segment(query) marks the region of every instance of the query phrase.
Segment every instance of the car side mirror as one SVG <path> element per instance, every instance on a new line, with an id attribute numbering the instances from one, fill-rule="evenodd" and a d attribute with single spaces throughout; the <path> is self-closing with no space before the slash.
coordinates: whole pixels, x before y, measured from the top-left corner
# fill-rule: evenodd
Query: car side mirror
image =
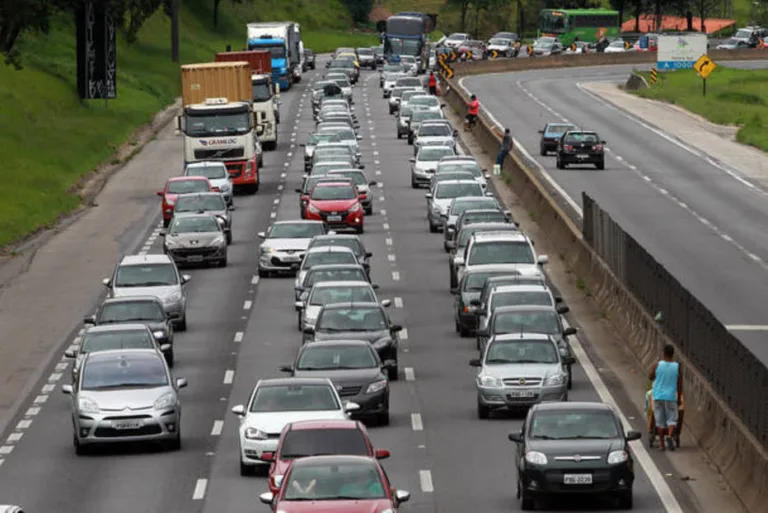
<path id="1" fill-rule="evenodd" d="M 269 492 L 266 492 L 259 495 L 259 500 L 264 504 L 268 505 L 272 505 L 275 497 L 273 493 Z"/>
<path id="2" fill-rule="evenodd" d="M 603 145 L 606 145 L 607 144 L 606 141 L 602 140 L 604 141 L 601 141 L 602 146 Z"/>
<path id="3" fill-rule="evenodd" d="M 69 350 L 69 349 L 64 352 L 64 356 L 67 358 L 71 359 L 75 359 L 77 355 L 76 351 L 74 350 Z"/>
<path id="4" fill-rule="evenodd" d="M 472 367 L 481 367 L 482 365 L 480 359 L 472 359 L 469 361 L 469 365 Z"/>
<path id="5" fill-rule="evenodd" d="M 244 405 L 240 404 L 235 406 L 231 408 L 231 412 L 236 415 L 242 417 L 246 414 Z"/>
<path id="6" fill-rule="evenodd" d="M 488 191 L 485 194 L 485 196 L 489 197 L 493 197 L 495 195 L 492 192 Z"/>
<path id="7" fill-rule="evenodd" d="M 304 308 L 304 302 L 302 301 L 296 301 L 294 304 L 296 309 L 298 309 L 300 310 Z"/>
<path id="8" fill-rule="evenodd" d="M 181 283 L 184 284 L 188 283 L 192 278 L 191 275 L 185 274 L 181 276 Z"/>
<path id="9" fill-rule="evenodd" d="M 416 158 L 412 158 L 414 157 L 410 158 L 409 157 L 409 161 L 410 163 L 414 163 L 416 162 Z"/>
<path id="10" fill-rule="evenodd" d="M 305 148 L 306 148 L 307 145 L 304 143 L 303 143 L 299 145 L 300 147 Z"/>
<path id="11" fill-rule="evenodd" d="M 383 300 L 382 300 L 380 304 L 384 307 L 390 307 L 392 303 L 391 304 L 391 300 L 387 299 Z"/>
<path id="12" fill-rule="evenodd" d="M 166 237 L 167 233 L 167 231 L 163 229 L 158 233 L 159 237 L 163 237 L 162 238 Z"/>
<path id="13" fill-rule="evenodd" d="M 369 182 L 368 185 L 371 187 L 378 186 L 378 182 L 374 180 L 374 181 Z"/>
<path id="14" fill-rule="evenodd" d="M 403 330 L 403 326 L 399 325 L 393 325 L 390 327 L 390 331 L 396 333 L 400 332 Z"/>
<path id="15" fill-rule="evenodd" d="M 470 301 L 470 305 L 473 306 L 479 307 L 481 303 L 479 299 L 473 299 Z"/>
<path id="16" fill-rule="evenodd" d="M 544 134 L 544 130 L 538 130 L 537 132 L 540 134 Z"/>
<path id="17" fill-rule="evenodd" d="M 384 459 L 388 459 L 390 457 L 390 453 L 388 450 L 384 449 L 375 449 L 374 454 L 375 458 L 380 460 Z"/>
<path id="18" fill-rule="evenodd" d="M 304 327 L 303 332 L 303 333 L 308 334 L 314 334 L 315 332 L 315 331 L 314 327 L 310 326 Z"/>
<path id="19" fill-rule="evenodd" d="M 563 363 L 566 365 L 573 365 L 576 363 L 576 359 L 572 356 L 567 356 L 563 357 Z"/>
<path id="20" fill-rule="evenodd" d="M 96 324 L 95 314 L 84 318 L 84 324 L 92 324 L 90 325 Z"/>
<path id="21" fill-rule="evenodd" d="M 177 378 L 176 381 L 176 387 L 180 389 L 182 388 L 186 388 L 188 386 L 188 382 L 186 378 Z"/>
<path id="22" fill-rule="evenodd" d="M 396 490 L 395 493 L 395 498 L 398 504 L 404 503 L 410 500 L 411 495 L 410 492 L 403 490 Z"/>
<path id="23" fill-rule="evenodd" d="M 546 255 L 541 255 L 537 257 L 537 262 L 539 265 L 543 265 L 548 263 L 548 256 Z"/>
<path id="24" fill-rule="evenodd" d="M 440 104 L 440 108 L 445 108 L 446 106 L 446 104 Z"/>
<path id="25" fill-rule="evenodd" d="M 576 334 L 578 330 L 576 328 L 572 327 L 567 327 L 563 332 L 563 336 L 565 337 L 569 336 L 574 335 Z"/>
<path id="26" fill-rule="evenodd" d="M 303 190 L 300 188 L 296 188 L 295 191 L 296 193 L 301 194 L 303 193 Z"/>
<path id="27" fill-rule="evenodd" d="M 430 199 L 432 199 L 433 195 L 430 193 L 426 193 L 425 196 L 425 198 Z"/>
<path id="28" fill-rule="evenodd" d="M 625 437 L 627 441 L 633 441 L 640 440 L 642 436 L 643 435 L 639 432 L 635 431 L 630 431 L 626 433 Z"/>
<path id="29" fill-rule="evenodd" d="M 373 253 L 371 252 L 366 252 L 365 254 L 365 258 L 371 258 L 373 255 Z"/>
<path id="30" fill-rule="evenodd" d="M 346 402 L 344 406 L 344 411 L 348 413 L 354 412 L 360 410 L 360 405 L 356 403 L 352 402 Z"/>
<path id="31" fill-rule="evenodd" d="M 564 299 L 563 298 L 559 296 L 556 296 L 554 297 L 555 303 L 563 303 L 564 301 Z"/>
<path id="32" fill-rule="evenodd" d="M 62 385 L 61 388 L 62 393 L 66 395 L 71 395 L 73 392 L 73 386 L 71 385 Z"/>
<path id="33" fill-rule="evenodd" d="M 272 462 L 275 460 L 275 456 L 274 452 L 265 452 L 261 454 L 262 455 L 258 458 L 260 461 L 267 462 Z"/>
<path id="34" fill-rule="evenodd" d="M 290 373 L 294 372 L 294 367 L 291 365 L 282 365 L 284 366 L 280 366 L 279 370 L 282 372 Z"/>
<path id="35" fill-rule="evenodd" d="M 163 197 L 164 195 L 164 191 L 157 191 L 156 194 L 158 196 Z"/>
<path id="36" fill-rule="evenodd" d="M 257 235 L 259 238 L 264 239 L 266 238 L 266 236 L 265 232 L 258 232 Z M 301 192 L 301 191 L 297 189 L 297 192 Z"/>
<path id="37" fill-rule="evenodd" d="M 356 138 L 358 141 L 363 139 L 363 136 L 361 135 L 357 135 Z"/>
<path id="38" fill-rule="evenodd" d="M 491 179 L 491 175 L 488 173 L 483 173 L 483 177 L 487 180 Z"/>
<path id="39" fill-rule="evenodd" d="M 228 208 L 229 211 L 233 211 L 237 210 L 236 206 L 234 205 L 230 205 Z"/>
<path id="40" fill-rule="evenodd" d="M 365 169 L 365 165 L 361 164 L 357 167 L 362 170 L 364 170 Z"/>
<path id="41" fill-rule="evenodd" d="M 162 352 L 167 352 L 171 350 L 172 348 L 171 344 L 162 344 L 158 347 L 161 351 Z"/>
<path id="42" fill-rule="evenodd" d="M 569 312 L 570 310 L 568 306 L 564 305 L 558 305 L 556 309 L 557 313 L 560 314 L 565 314 Z"/>
<path id="43" fill-rule="evenodd" d="M 105 286 L 110 287 L 111 283 L 111 279 L 109 278 L 105 278 L 102 280 L 102 284 Z"/>
<path id="44" fill-rule="evenodd" d="M 518 443 L 523 443 L 523 437 L 522 433 L 511 433 L 508 435 L 508 439 L 513 442 Z"/>

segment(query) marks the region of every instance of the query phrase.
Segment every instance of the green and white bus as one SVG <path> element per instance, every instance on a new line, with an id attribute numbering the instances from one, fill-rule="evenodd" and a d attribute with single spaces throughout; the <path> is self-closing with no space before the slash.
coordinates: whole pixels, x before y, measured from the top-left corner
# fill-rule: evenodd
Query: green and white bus
<path id="1" fill-rule="evenodd" d="M 538 37 L 557 37 L 564 46 L 570 46 L 577 38 L 581 41 L 595 43 L 603 37 L 618 37 L 620 28 L 619 12 L 614 10 L 596 9 L 543 9 L 539 15 Z"/>

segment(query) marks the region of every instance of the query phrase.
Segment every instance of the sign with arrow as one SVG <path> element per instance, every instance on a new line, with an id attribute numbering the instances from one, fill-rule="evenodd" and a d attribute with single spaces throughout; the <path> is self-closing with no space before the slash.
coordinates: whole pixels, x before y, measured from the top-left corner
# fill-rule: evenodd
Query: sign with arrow
<path id="1" fill-rule="evenodd" d="M 489 56 L 492 59 L 496 59 L 498 56 L 498 51 L 496 50 L 491 50 Z"/>
<path id="2" fill-rule="evenodd" d="M 700 56 L 698 60 L 694 63 L 693 67 L 696 71 L 698 75 L 702 78 L 703 82 L 703 96 L 706 96 L 706 82 L 707 78 L 712 72 L 716 68 L 716 64 L 705 54 Z"/>

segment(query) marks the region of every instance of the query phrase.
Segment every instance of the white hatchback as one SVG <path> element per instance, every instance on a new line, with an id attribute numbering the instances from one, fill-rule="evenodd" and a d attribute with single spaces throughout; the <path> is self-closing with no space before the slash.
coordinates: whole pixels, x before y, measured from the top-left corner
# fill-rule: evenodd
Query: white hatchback
<path id="1" fill-rule="evenodd" d="M 227 205 L 231 206 L 233 202 L 233 185 L 228 171 L 224 163 L 219 161 L 202 161 L 187 164 L 185 169 L 184 176 L 201 176 L 207 178 L 211 184 L 213 190 L 221 193 L 226 201 Z"/>

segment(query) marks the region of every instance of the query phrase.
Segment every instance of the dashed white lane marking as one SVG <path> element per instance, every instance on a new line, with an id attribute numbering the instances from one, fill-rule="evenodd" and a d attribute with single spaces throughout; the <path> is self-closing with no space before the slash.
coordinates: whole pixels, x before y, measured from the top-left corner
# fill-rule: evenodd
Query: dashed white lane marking
<path id="1" fill-rule="evenodd" d="M 215 420 L 211 431 L 211 436 L 220 436 L 223 430 L 224 422 L 223 420 Z"/>
<path id="2" fill-rule="evenodd" d="M 384 230 L 389 230 L 390 228 L 389 224 L 384 222 L 382 226 Z"/>
<path id="3" fill-rule="evenodd" d="M 281 173 L 280 177 L 283 179 L 286 178 L 287 174 L 285 173 Z"/>
<path id="4" fill-rule="evenodd" d="M 387 211 L 385 209 L 381 209 L 380 211 L 381 215 L 385 216 L 387 215 Z"/>
<path id="5" fill-rule="evenodd" d="M 397 308 L 403 308 L 403 301 L 401 297 L 395 297 L 394 300 L 394 306 Z"/>
<path id="6" fill-rule="evenodd" d="M 202 500 L 205 496 L 208 480 L 202 478 L 197 480 L 193 493 L 192 500 Z"/>
<path id="7" fill-rule="evenodd" d="M 385 201 L 385 197 L 384 196 L 380 196 L 379 199 L 380 202 L 384 202 Z"/>
<path id="8" fill-rule="evenodd" d="M 419 475 L 422 492 L 426 493 L 430 493 L 434 492 L 434 488 L 432 478 L 431 471 L 427 470 L 420 470 Z"/>
<path id="9" fill-rule="evenodd" d="M 32 420 L 30 419 L 23 419 L 18 422 L 16 428 L 18 430 L 22 430 L 26 429 L 32 424 Z"/>
<path id="10" fill-rule="evenodd" d="M 244 335 L 244 333 L 242 332 L 236 332 L 233 339 L 235 343 L 239 343 L 243 341 Z"/>
<path id="11" fill-rule="evenodd" d="M 258 285 L 260 277 L 256 275 L 254 275 L 251 280 L 251 284 L 254 285 Z"/>
<path id="12" fill-rule="evenodd" d="M 375 174 L 378 176 L 382 174 L 383 173 L 379 170 L 378 170 L 374 172 L 376 173 Z"/>
<path id="13" fill-rule="evenodd" d="M 393 242 L 392 238 L 386 238 L 385 241 L 386 245 L 390 246 L 394 243 Z"/>
<path id="14" fill-rule="evenodd" d="M 378 166 L 379 164 L 380 166 L 380 161 L 378 160 L 374 160 L 374 164 Z"/>
<path id="15" fill-rule="evenodd" d="M 273 204 L 277 205 L 278 204 L 280 203 L 280 198 L 276 198 L 275 200 L 274 198 Z"/>
<path id="16" fill-rule="evenodd" d="M 412 413 L 411 415 L 411 419 L 412 429 L 415 431 L 423 431 L 423 424 L 421 414 L 417 413 Z"/>
<path id="17" fill-rule="evenodd" d="M 247 300 L 244 302 L 243 309 L 248 310 L 252 307 L 253 302 L 251 300 Z"/>
<path id="18" fill-rule="evenodd" d="M 39 407 L 30 407 L 25 414 L 27 416 L 35 416 L 40 413 L 41 408 Z"/>
<path id="19" fill-rule="evenodd" d="M 274 212 L 270 213 L 270 219 L 275 219 L 277 216 L 278 215 Z"/>
<path id="20" fill-rule="evenodd" d="M 62 373 L 58 372 L 53 372 L 49 377 L 49 381 L 52 382 L 56 382 L 60 380 L 62 376 Z"/>
<path id="21" fill-rule="evenodd" d="M 229 369 L 225 371 L 225 372 L 223 380 L 223 383 L 228 385 L 233 383 L 234 379 L 235 371 L 230 369 Z"/>
<path id="22" fill-rule="evenodd" d="M 16 433 L 12 433 L 8 436 L 7 441 L 9 443 L 13 443 L 17 442 L 23 437 L 23 433 L 19 432 L 14 432 Z"/>
<path id="23" fill-rule="evenodd" d="M 48 395 L 39 395 L 34 399 L 33 403 L 36 404 L 44 404 L 48 399 Z"/>
<path id="24" fill-rule="evenodd" d="M 0 454 L 5 455 L 6 455 L 10 454 L 13 450 L 14 446 L 8 445 L 2 445 L 4 446 L 0 446 Z"/>
<path id="25" fill-rule="evenodd" d="M 282 191 L 284 187 L 284 185 L 280 184 L 279 184 L 277 188 L 280 191 Z"/>
<path id="26" fill-rule="evenodd" d="M 399 271 L 393 271 L 392 273 L 392 277 L 393 281 L 399 281 L 400 279 L 400 275 Z"/>
<path id="27" fill-rule="evenodd" d="M 408 338 L 408 332 L 407 328 L 403 328 L 399 335 L 400 340 L 407 340 Z"/>
<path id="28" fill-rule="evenodd" d="M 55 387 L 55 384 L 49 384 L 51 383 L 44 385 L 40 391 L 44 394 L 49 394 L 54 391 Z"/>
<path id="29" fill-rule="evenodd" d="M 66 362 L 61 362 L 56 365 L 55 369 L 60 372 L 66 370 L 67 366 L 68 368 L 68 363 Z"/>
<path id="30" fill-rule="evenodd" d="M 415 381 L 415 374 L 414 369 L 410 367 L 406 367 L 404 370 L 406 381 Z"/>
<path id="31" fill-rule="evenodd" d="M 394 254 L 388 254 L 388 258 L 389 262 L 395 262 L 396 260 L 396 255 Z"/>
<path id="32" fill-rule="evenodd" d="M 768 331 L 768 325 L 725 325 L 726 329 L 730 331 Z"/>

